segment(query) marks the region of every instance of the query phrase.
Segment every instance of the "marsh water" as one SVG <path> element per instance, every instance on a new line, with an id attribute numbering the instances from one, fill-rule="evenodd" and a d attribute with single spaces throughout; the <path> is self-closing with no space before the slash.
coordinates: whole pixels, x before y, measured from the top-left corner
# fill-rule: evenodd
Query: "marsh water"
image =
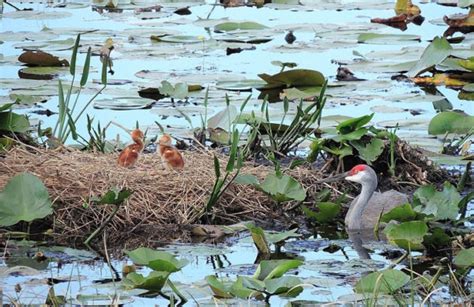
<path id="1" fill-rule="evenodd" d="M 111 54 L 114 74 L 109 74 L 109 86 L 85 112 L 104 125 L 113 120 L 130 129 L 138 123 L 151 137 L 158 133 L 157 121 L 173 134 L 185 138 L 200 124 L 205 91 L 191 92 L 188 99 L 175 101 L 166 98 L 158 101 L 139 97 L 138 90 L 149 87 L 157 88 L 163 80 L 173 83 L 183 82 L 209 87 L 209 106 L 207 111 L 210 116 L 225 108 L 225 94 L 237 108 L 250 93 L 252 97 L 245 111 L 260 110 L 260 92 L 246 85 L 257 82 L 259 73 L 275 74 L 281 69 L 271 61 L 294 62 L 301 68 L 318 70 L 329 78 L 328 103 L 323 113 L 322 125 L 328 127 L 345 118 L 375 113 L 373 121 L 380 128 L 392 128 L 399 124 L 398 135 L 409 142 L 431 151 L 429 155 L 439 162 L 457 166 L 464 164 L 459 158 L 438 155 L 443 142 L 427 133 L 428 122 L 436 113 L 433 103 L 448 100 L 453 108 L 474 113 L 472 101 L 460 100 L 458 91 L 443 86 L 423 88 L 408 82 L 392 80 L 393 72 L 386 72 L 381 67 L 417 60 L 424 49 L 435 36 L 441 36 L 446 27 L 441 18 L 445 15 L 462 12 L 461 8 L 424 1 L 415 1 L 425 18 L 422 25 L 409 24 L 407 31 L 369 22 L 373 17 L 392 18 L 394 2 L 382 0 L 276 1 L 259 8 L 247 6 L 226 8 L 211 1 L 119 1 L 118 9 L 108 9 L 86 1 L 8 1 L 20 10 L 4 4 L 1 20 L 0 95 L 2 104 L 23 97 L 22 105 L 15 110 L 29 115 L 31 121 L 44 127 L 54 126 L 57 116 L 37 115 L 37 111 L 57 111 L 57 80 L 72 80 L 67 68 L 59 68 L 53 71 L 29 70 L 30 79 L 19 78 L 19 70 L 28 69 L 16 60 L 24 49 L 40 49 L 69 60 L 76 35 L 82 33 L 78 65 L 82 66 L 87 48 L 92 45 L 93 54 L 97 55 L 107 38 L 112 38 L 115 47 Z M 26 304 L 40 304 L 45 302 L 49 290 L 53 284 L 56 295 L 65 295 L 72 304 L 107 304 L 118 294 L 119 302 L 145 306 L 170 304 L 162 297 L 144 298 L 139 290 L 125 291 L 109 280 L 115 277 L 113 268 L 91 252 L 38 246 L 38 242 L 6 242 L 11 254 L 0 262 L 0 278 L 3 304 L 14 300 Z M 296 273 L 307 283 L 315 286 L 306 288 L 296 299 L 272 297 L 270 303 L 276 306 L 283 305 L 290 301 L 307 300 L 315 302 L 351 302 L 364 296 L 354 294 L 353 285 L 364 273 L 388 267 L 392 262 L 387 257 L 387 251 L 397 251 L 393 246 L 379 242 L 367 243 L 371 259 L 363 259 L 348 239 L 332 239 L 316 236 L 288 242 L 282 250 L 304 259 L 305 263 Z M 163 249 L 189 259 L 190 263 L 180 272 L 173 274 L 171 278 L 181 290 L 194 298 L 187 304 L 229 304 L 258 305 L 257 301 L 215 301 L 203 277 L 216 273 L 221 277 L 253 274 L 257 251 L 249 238 L 244 236 L 217 245 L 187 244 L 163 245 Z M 99 88 L 101 64 L 97 56 L 93 56 L 91 74 L 78 102 L 83 105 Z M 228 21 L 254 21 L 266 27 L 257 29 L 215 32 L 215 26 Z M 341 64 L 347 64 L 357 77 L 367 81 L 341 82 L 336 80 L 336 69 Z M 401 34 L 397 38 L 391 37 L 360 43 L 358 37 L 362 33 Z M 278 122 L 283 114 L 282 103 L 277 101 L 271 105 L 271 118 Z M 452 301 L 447 287 L 436 293 L 432 298 L 436 302 Z M 471 33 L 455 48 L 472 51 L 473 37 Z M 106 134 L 113 139 L 118 133 L 126 143 L 128 135 L 112 125 Z M 77 124 L 78 134 L 87 135 L 85 118 Z M 285 36 L 292 29 L 297 40 L 291 45 L 285 41 Z M 31 260 L 37 250 L 43 252 L 48 260 Z M 119 272 L 127 259 L 110 262 Z M 177 15 L 174 11 L 189 6 L 190 15 Z M 242 52 L 226 55 L 227 48 L 242 48 Z M 162 10 L 147 11 L 142 9 L 159 4 Z M 169 37 L 159 42 L 150 39 L 151 35 Z M 333 243 L 339 248 L 326 249 Z M 182 113 L 191 118 L 192 126 Z"/>

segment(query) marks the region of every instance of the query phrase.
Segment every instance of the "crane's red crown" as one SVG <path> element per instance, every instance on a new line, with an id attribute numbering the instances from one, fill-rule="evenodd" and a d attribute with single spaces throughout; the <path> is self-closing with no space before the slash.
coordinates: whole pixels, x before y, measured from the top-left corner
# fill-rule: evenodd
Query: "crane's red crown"
<path id="1" fill-rule="evenodd" d="M 360 172 L 366 170 L 367 166 L 363 164 L 358 164 L 360 165 L 357 165 L 351 169 L 349 175 L 351 176 L 355 175 Z"/>

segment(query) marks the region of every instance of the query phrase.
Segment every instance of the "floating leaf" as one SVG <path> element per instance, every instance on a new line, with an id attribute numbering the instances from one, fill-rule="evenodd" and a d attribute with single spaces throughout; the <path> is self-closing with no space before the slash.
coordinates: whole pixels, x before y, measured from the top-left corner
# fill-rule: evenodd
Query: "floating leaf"
<path id="1" fill-rule="evenodd" d="M 53 54 L 47 53 L 39 50 L 37 51 L 26 51 L 21 54 L 18 58 L 19 61 L 26 64 L 34 66 L 69 66 L 69 62 L 65 59 L 61 60 L 57 57 L 52 55 Z"/>
<path id="2" fill-rule="evenodd" d="M 264 285 L 266 292 L 279 295 L 282 294 L 291 297 L 295 297 L 304 290 L 301 286 L 302 282 L 298 277 L 292 276 L 282 276 L 282 277 L 265 280 Z"/>
<path id="3" fill-rule="evenodd" d="M 130 110 L 150 108 L 155 102 L 154 100 L 138 97 L 116 97 L 112 99 L 103 99 L 95 100 L 93 106 L 94 108 L 99 109 L 124 110 Z"/>
<path id="4" fill-rule="evenodd" d="M 410 281 L 410 276 L 400 271 L 392 269 L 388 269 L 382 271 L 370 273 L 369 275 L 365 276 L 360 280 L 357 283 L 354 290 L 358 293 L 385 293 L 390 294 L 395 292 L 406 284 Z"/>
<path id="5" fill-rule="evenodd" d="M 224 32 L 240 30 L 259 30 L 267 28 L 267 27 L 263 25 L 256 22 L 225 22 L 223 23 L 217 24 L 213 29 L 217 32 Z"/>
<path id="6" fill-rule="evenodd" d="M 296 69 L 284 71 L 274 75 L 263 74 L 259 74 L 260 78 L 267 82 L 269 88 L 288 87 L 315 86 L 322 86 L 325 81 L 324 75 L 318 71 L 306 69 Z"/>
<path id="7" fill-rule="evenodd" d="M 315 220 L 319 223 L 324 224 L 333 223 L 335 218 L 340 212 L 341 206 L 338 204 L 330 202 L 321 202 L 317 204 L 318 212 L 315 212 L 305 206 L 302 206 L 302 209 L 305 215 L 310 218 Z"/>
<path id="8" fill-rule="evenodd" d="M 175 258 L 172 254 L 166 252 L 153 250 L 153 249 L 142 247 L 126 253 L 134 263 L 140 265 L 145 265 L 157 271 L 174 272 L 178 271 L 185 266 L 189 262 L 186 260 L 179 260 Z"/>
<path id="9" fill-rule="evenodd" d="M 449 133 L 466 134 L 473 130 L 474 124 L 474 117 L 460 111 L 451 111 L 447 112 L 442 112 L 433 117 L 430 122 L 428 128 L 428 133 L 434 135 L 444 134 Z"/>
<path id="10" fill-rule="evenodd" d="M 168 279 L 170 272 L 164 272 L 152 271 L 146 278 L 141 274 L 134 272 L 132 272 L 126 275 L 122 282 L 126 288 L 137 288 L 144 289 L 156 292 L 160 291 L 163 287 Z"/>
<path id="11" fill-rule="evenodd" d="M 230 287 L 225 286 L 224 284 L 213 275 L 208 275 L 210 276 L 206 276 L 205 280 L 206 280 L 209 286 L 214 294 L 215 297 L 220 298 L 230 298 L 234 297 L 234 295 L 230 293 Z"/>
<path id="12" fill-rule="evenodd" d="M 397 44 L 400 42 L 416 41 L 420 41 L 421 37 L 417 35 L 403 34 L 389 34 L 367 33 L 363 33 L 358 36 L 357 40 L 360 43 L 385 44 Z"/>
<path id="13" fill-rule="evenodd" d="M 22 173 L 10 179 L 3 190 L 0 194 L 0 226 L 10 226 L 22 221 L 30 222 L 34 220 L 43 218 L 53 213 L 52 206 L 47 189 L 38 177 L 28 173 Z"/>
<path id="14" fill-rule="evenodd" d="M 459 210 L 458 205 L 461 201 L 461 197 L 457 191 L 457 189 L 448 182 L 445 183 L 441 192 L 438 191 L 431 185 L 424 186 L 416 190 L 414 194 L 414 210 L 420 213 L 430 216 L 435 220 L 446 220 L 444 219 L 456 220 Z"/>
<path id="15" fill-rule="evenodd" d="M 336 130 L 337 128 L 337 131 L 343 134 L 347 134 L 356 130 L 362 127 L 368 123 L 370 122 L 374 115 L 374 113 L 370 114 L 372 115 L 366 115 L 359 117 L 346 120 L 337 125 Z"/>

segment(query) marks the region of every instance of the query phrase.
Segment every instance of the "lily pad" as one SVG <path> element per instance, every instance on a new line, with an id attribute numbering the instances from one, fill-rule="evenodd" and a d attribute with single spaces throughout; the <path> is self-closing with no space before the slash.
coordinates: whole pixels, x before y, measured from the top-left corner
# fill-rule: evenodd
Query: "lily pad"
<path id="1" fill-rule="evenodd" d="M 256 22 L 252 22 L 248 21 L 249 22 L 226 22 L 218 24 L 214 26 L 214 30 L 217 32 L 226 32 L 240 30 L 259 30 L 267 28 L 267 27 L 263 25 Z"/>
<path id="2" fill-rule="evenodd" d="M 474 124 L 474 116 L 471 116 L 461 111 L 451 111 L 447 112 L 442 112 L 433 117 L 429 124 L 428 129 L 428 134 L 436 135 L 450 133 L 466 134 L 473 130 Z"/>
<path id="3" fill-rule="evenodd" d="M 292 177 L 287 175 L 278 176 L 275 174 L 269 174 L 265 179 L 258 187 L 271 196 L 274 200 L 278 202 L 282 202 L 292 200 L 303 201 L 306 197 L 306 192 L 299 182 Z"/>
<path id="4" fill-rule="evenodd" d="M 3 190 L 0 194 L 0 225 L 5 226 L 10 226 L 22 221 L 26 221 L 30 222 L 34 220 L 43 218 L 53 213 L 51 200 L 50 200 L 48 191 L 39 178 L 29 173 L 22 173 L 10 179 Z"/>
<path id="5" fill-rule="evenodd" d="M 358 293 L 386 293 L 390 294 L 395 292 L 406 284 L 410 281 L 410 276 L 400 271 L 392 269 L 388 269 L 381 271 L 372 273 L 364 277 L 358 281 L 355 287 L 355 291 Z"/>
<path id="6" fill-rule="evenodd" d="M 165 252 L 142 247 L 126 253 L 134 263 L 140 265 L 145 265 L 157 271 L 172 272 L 176 272 L 185 266 L 188 262 L 187 260 L 179 260 L 175 258 L 172 254 Z"/>
<path id="7" fill-rule="evenodd" d="M 263 74 L 259 74 L 260 78 L 267 82 L 267 87 L 270 88 L 287 87 L 316 86 L 321 86 L 325 83 L 325 78 L 323 74 L 318 71 L 306 69 L 296 69 L 284 71 L 274 75 Z"/>
<path id="8" fill-rule="evenodd" d="M 461 250 L 454 258 L 454 264 L 458 267 L 464 268 L 473 267 L 474 265 L 474 247 L 470 247 L 472 248 Z"/>
<path id="9" fill-rule="evenodd" d="M 389 224 L 384 230 L 384 232 L 390 242 L 406 250 L 422 250 L 425 248 L 422 244 L 424 236 L 428 233 L 428 227 L 425 222 L 421 221 L 409 221 L 397 225 L 393 224 Z"/>
<path id="10" fill-rule="evenodd" d="M 421 37 L 417 35 L 405 34 L 388 34 L 368 33 L 363 33 L 358 36 L 358 43 L 383 44 L 397 44 L 401 42 L 420 41 Z"/>
<path id="11" fill-rule="evenodd" d="M 125 110 L 130 110 L 150 108 L 155 102 L 155 101 L 149 99 L 137 97 L 119 97 L 111 99 L 103 99 L 94 101 L 93 107 L 97 109 Z"/>

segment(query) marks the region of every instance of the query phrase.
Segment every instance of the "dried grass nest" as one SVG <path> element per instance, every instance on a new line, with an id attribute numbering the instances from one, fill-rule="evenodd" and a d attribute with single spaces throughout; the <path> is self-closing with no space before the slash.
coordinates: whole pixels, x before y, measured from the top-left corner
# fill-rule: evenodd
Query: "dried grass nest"
<path id="1" fill-rule="evenodd" d="M 200 222 L 204 208 L 215 180 L 213 156 L 218 156 L 221 161 L 221 166 L 225 166 L 227 157 L 216 152 L 205 150 L 184 151 L 186 167 L 180 172 L 164 170 L 158 156 L 154 154 L 143 154 L 135 167 L 129 169 L 118 167 L 116 163 L 118 154 L 103 154 L 73 150 L 56 151 L 27 147 L 17 146 L 0 157 L 0 188 L 3 188 L 10 178 L 21 172 L 29 172 L 39 177 L 48 189 L 54 204 L 54 214 L 46 226 L 51 228 L 65 240 L 69 238 L 85 238 L 100 225 L 113 209 L 109 206 L 90 204 L 86 206 L 92 196 L 100 196 L 113 187 L 129 188 L 133 193 L 108 227 L 108 236 L 122 240 L 127 236 L 146 226 L 151 226 L 175 231 Z M 291 202 L 283 205 L 277 205 L 268 196 L 248 185 L 233 184 L 225 192 L 214 209 L 215 224 L 229 224 L 244 220 L 254 220 L 261 223 L 290 217 L 287 213 L 295 208 L 295 204 Z M 289 172 L 308 190 L 308 196 L 325 187 L 314 183 L 327 175 L 305 167 L 299 167 Z M 274 170 L 272 166 L 257 165 L 247 162 L 241 171 L 242 174 L 253 174 L 261 179 Z M 351 188 L 347 182 L 340 182 L 333 185 L 335 194 L 341 189 Z"/>

